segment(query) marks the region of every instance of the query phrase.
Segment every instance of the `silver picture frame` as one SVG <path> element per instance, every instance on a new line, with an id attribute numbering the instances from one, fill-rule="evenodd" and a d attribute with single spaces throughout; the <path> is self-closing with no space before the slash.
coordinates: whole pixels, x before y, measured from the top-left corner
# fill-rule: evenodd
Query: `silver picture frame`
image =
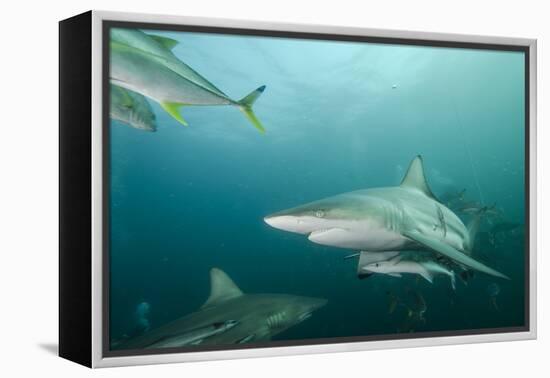
<path id="1" fill-rule="evenodd" d="M 390 30 L 305 24 L 278 23 L 223 19 L 97 11 L 91 11 L 91 44 L 92 70 L 91 74 L 92 124 L 91 136 L 92 140 L 92 185 L 91 273 L 92 279 L 91 306 L 92 312 L 91 367 L 105 367 L 199 361 L 321 353 L 360 351 L 380 349 L 420 347 L 445 345 L 535 339 L 537 334 L 536 245 L 536 214 L 537 210 L 536 189 L 536 136 L 537 96 L 536 83 L 537 41 L 533 39 L 490 36 L 419 32 L 403 30 Z M 529 110 L 528 140 L 529 154 L 528 168 L 529 188 L 529 221 L 528 314 L 528 327 L 527 331 L 434 337 L 411 338 L 395 340 L 356 341 L 339 343 L 207 351 L 163 354 L 148 354 L 125 356 L 109 356 L 104 353 L 105 338 L 104 327 L 104 253 L 104 204 L 104 145 L 103 72 L 104 25 L 106 21 L 216 27 L 272 31 L 362 36 L 401 39 L 405 38 L 429 42 L 452 42 L 527 47 L 529 55 Z"/>

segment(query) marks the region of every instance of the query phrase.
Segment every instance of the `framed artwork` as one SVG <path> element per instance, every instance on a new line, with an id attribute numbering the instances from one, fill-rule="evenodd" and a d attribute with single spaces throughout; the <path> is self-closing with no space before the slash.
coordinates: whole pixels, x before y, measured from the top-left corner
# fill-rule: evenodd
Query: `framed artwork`
<path id="1" fill-rule="evenodd" d="M 526 39 L 252 22 L 92 11 L 60 22 L 60 356 L 95 367 L 522 339 L 535 338 L 535 147 L 536 41 Z"/>

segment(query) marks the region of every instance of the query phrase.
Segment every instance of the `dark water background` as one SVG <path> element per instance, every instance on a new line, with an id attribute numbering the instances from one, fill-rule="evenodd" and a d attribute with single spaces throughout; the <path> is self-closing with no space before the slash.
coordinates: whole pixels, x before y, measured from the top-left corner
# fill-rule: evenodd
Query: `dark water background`
<path id="1" fill-rule="evenodd" d="M 135 327 L 135 307 L 143 301 L 150 303 L 153 328 L 197 309 L 209 294 L 209 270 L 216 266 L 227 272 L 245 293 L 283 293 L 328 298 L 328 305 L 314 314 L 312 318 L 278 335 L 275 340 L 387 334 L 402 330 L 407 316 L 403 307 L 388 314 L 388 291 L 410 303 L 410 289 L 421 293 L 427 302 L 426 323 L 415 325 L 417 331 L 456 330 L 524 325 L 524 234 L 521 230 L 504 236 L 496 247 L 481 240 L 477 246 L 479 259 L 512 278 L 509 282 L 478 273 L 466 286 L 459 282 L 455 293 L 450 288 L 448 277 L 436 277 L 433 285 L 408 275 L 401 279 L 378 275 L 362 281 L 356 278 L 356 261 L 342 259 L 353 251 L 315 245 L 302 236 L 272 229 L 261 220 L 269 213 L 339 193 L 370 187 L 398 185 L 412 157 L 421 153 L 432 190 L 438 195 L 464 189 L 468 198 L 501 207 L 508 222 L 524 224 L 524 58 L 523 53 L 475 50 L 184 33 L 159 33 L 182 41 L 174 50 L 176 55 L 233 98 L 240 98 L 264 83 L 268 87 L 254 108 L 268 132 L 261 136 L 235 107 L 185 107 L 182 112 L 190 126 L 184 128 L 153 103 L 159 126 L 157 133 L 148 133 L 111 122 L 111 337 L 116 338 Z M 495 281 L 499 286 L 498 311 L 492 303 L 487 287 Z M 484 232 L 492 226 L 485 222 Z"/>

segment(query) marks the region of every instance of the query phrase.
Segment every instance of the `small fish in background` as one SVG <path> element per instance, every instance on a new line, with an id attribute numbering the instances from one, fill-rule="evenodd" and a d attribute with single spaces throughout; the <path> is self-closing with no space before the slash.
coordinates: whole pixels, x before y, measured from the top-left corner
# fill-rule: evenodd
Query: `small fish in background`
<path id="1" fill-rule="evenodd" d="M 139 336 L 145 333 L 150 330 L 151 326 L 150 318 L 151 306 L 148 302 L 144 301 L 139 303 L 136 307 L 133 314 L 134 322 L 133 327 L 129 332 L 125 333 L 119 337 L 115 337 L 111 339 L 110 343 L 110 347 L 114 349 L 118 348 L 126 342 L 131 339 Z"/>
<path id="2" fill-rule="evenodd" d="M 490 298 L 490 302 L 493 307 L 496 311 L 499 311 L 499 307 L 497 303 L 497 296 L 498 296 L 500 292 L 500 288 L 498 284 L 496 283 L 492 283 L 487 286 L 487 292 Z"/>
<path id="3" fill-rule="evenodd" d="M 474 277 L 474 271 L 466 269 L 463 269 L 458 275 L 462 282 L 466 285 L 467 285 L 470 280 Z"/>
<path id="4" fill-rule="evenodd" d="M 399 255 L 387 261 L 382 261 L 369 264 L 362 267 L 362 270 L 368 272 L 388 275 L 394 277 L 402 277 L 403 273 L 411 274 L 415 274 L 419 275 L 431 283 L 433 283 L 433 277 L 437 274 L 442 274 L 447 275 L 450 277 L 452 289 L 456 289 L 455 273 L 451 270 L 435 261 L 429 260 L 422 261 L 404 260 L 401 255 Z"/>
<path id="5" fill-rule="evenodd" d="M 110 115 L 111 119 L 115 120 L 139 130 L 154 132 L 157 130 L 156 117 L 151 106 L 144 96 L 140 94 L 124 88 L 111 84 L 111 92 Z"/>
<path id="6" fill-rule="evenodd" d="M 172 50 L 179 43 L 172 39 L 161 36 L 148 34 L 136 29 L 112 28 L 110 38 L 110 82 L 118 86 L 135 91 L 159 103 L 166 112 L 182 125 L 188 126 L 180 111 L 183 106 L 204 105 L 233 105 L 239 109 L 256 129 L 264 133 L 264 128 L 251 107 L 265 90 L 265 85 L 258 87 L 240 100 L 232 99 L 173 54 Z"/>
<path id="7" fill-rule="evenodd" d="M 393 314 L 395 311 L 400 301 L 399 297 L 392 292 L 391 291 L 387 291 L 386 293 L 388 300 L 388 314 Z"/>
<path id="8" fill-rule="evenodd" d="M 392 89 L 397 89 L 398 87 L 398 85 L 397 84 L 393 84 L 392 87 Z"/>
<path id="9" fill-rule="evenodd" d="M 461 189 L 463 190 L 455 191 L 448 191 L 444 193 L 444 194 L 440 196 L 440 201 L 448 207 L 453 210 L 456 210 L 458 206 L 460 206 L 464 203 L 465 199 L 466 189 Z"/>
<path id="10" fill-rule="evenodd" d="M 490 232 L 494 235 L 496 235 L 500 233 L 511 232 L 521 228 L 525 226 L 524 225 L 519 223 L 507 222 L 503 222 L 495 225 L 491 228 Z"/>
<path id="11" fill-rule="evenodd" d="M 148 349 L 179 347 L 190 345 L 199 345 L 207 338 L 226 332 L 239 324 L 239 322 L 235 320 L 229 320 L 222 322 L 216 322 L 212 324 L 178 334 L 161 337 L 159 340 L 153 342 L 144 348 Z"/>
<path id="12" fill-rule="evenodd" d="M 136 320 L 136 326 L 133 335 L 141 334 L 149 330 L 151 326 L 150 315 L 151 309 L 151 305 L 145 301 L 138 304 L 135 311 L 134 315 Z"/>
<path id="13" fill-rule="evenodd" d="M 373 275 L 374 273 L 367 270 L 363 269 L 364 267 L 378 262 L 387 261 L 399 255 L 401 253 L 396 251 L 380 252 L 373 252 L 361 251 L 361 252 L 344 257 L 344 259 L 349 259 L 355 257 L 359 257 L 357 267 L 357 277 L 362 280 L 369 277 Z"/>
<path id="14" fill-rule="evenodd" d="M 420 326 L 425 325 L 427 321 L 425 317 L 425 314 L 428 308 L 427 304 L 422 294 L 417 290 L 408 289 L 408 292 L 410 301 L 410 305 L 403 304 L 407 310 L 407 315 L 404 322 L 398 331 L 403 332 L 413 332 Z"/>
<path id="15" fill-rule="evenodd" d="M 503 217 L 503 212 L 496 207 L 496 203 L 490 206 L 485 206 L 479 203 L 475 202 L 471 202 L 460 207 L 458 211 L 464 214 L 473 215 L 481 215 L 486 217 L 490 219 L 499 219 Z"/>

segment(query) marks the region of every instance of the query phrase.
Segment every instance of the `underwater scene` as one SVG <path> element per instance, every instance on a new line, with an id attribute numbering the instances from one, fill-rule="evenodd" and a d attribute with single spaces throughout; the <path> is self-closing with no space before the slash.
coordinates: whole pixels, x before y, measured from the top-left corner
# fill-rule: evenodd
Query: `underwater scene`
<path id="1" fill-rule="evenodd" d="M 109 256 L 109 351 L 173 352 L 457 334 L 510 331 L 526 326 L 525 53 L 491 49 L 292 38 L 110 27 L 109 56 Z"/>

